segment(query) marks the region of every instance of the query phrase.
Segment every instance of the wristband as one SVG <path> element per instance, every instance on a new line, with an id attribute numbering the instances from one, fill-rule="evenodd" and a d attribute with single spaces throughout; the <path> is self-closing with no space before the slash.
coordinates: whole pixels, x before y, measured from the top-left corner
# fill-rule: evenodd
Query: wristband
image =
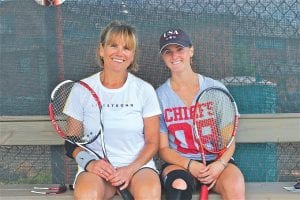
<path id="1" fill-rule="evenodd" d="M 65 140 L 64 147 L 65 147 L 66 155 L 70 158 L 74 159 L 72 153 L 73 155 L 74 150 L 78 147 L 76 144 L 69 142 L 71 141 Z"/>
<path id="2" fill-rule="evenodd" d="M 92 161 L 95 160 L 99 159 L 94 155 L 86 151 L 81 151 L 76 155 L 75 159 L 78 165 L 85 170 L 86 170 L 87 165 Z"/>
<path id="3" fill-rule="evenodd" d="M 224 168 L 226 168 L 228 164 L 225 162 L 223 161 L 225 160 L 219 159 L 220 163 L 222 164 Z"/>
<path id="4" fill-rule="evenodd" d="M 193 160 L 191 158 L 188 163 L 187 168 L 188 172 L 190 172 L 190 166 Z"/>

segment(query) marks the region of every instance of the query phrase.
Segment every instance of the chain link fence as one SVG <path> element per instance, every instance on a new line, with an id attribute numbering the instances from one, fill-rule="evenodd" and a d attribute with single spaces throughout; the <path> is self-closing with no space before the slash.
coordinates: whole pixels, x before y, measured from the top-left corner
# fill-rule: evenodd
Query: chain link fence
<path id="1" fill-rule="evenodd" d="M 9 116 L 30 115 L 47 115 L 47 107 L 51 90 L 60 81 L 66 79 L 78 80 L 99 70 L 95 57 L 99 33 L 106 24 L 115 19 L 126 21 L 136 27 L 139 40 L 139 61 L 140 69 L 136 74 L 157 87 L 169 77 L 169 73 L 160 58 L 158 41 L 161 33 L 169 28 L 178 27 L 190 33 L 195 49 L 193 63 L 195 71 L 222 81 L 229 89 L 237 101 L 240 113 L 300 113 L 300 19 L 299 15 L 300 7 L 298 0 L 206 0 L 202 1 L 186 0 L 66 0 L 59 6 L 41 6 L 33 0 L 0 0 L 0 63 L 1 67 L 0 82 L 0 114 Z M 59 146 L 0 146 L 0 183 L 45 183 L 72 182 L 76 171 L 75 163 L 64 156 L 64 150 Z M 247 181 L 293 181 L 299 176 L 299 143 L 268 144 L 238 144 L 236 158 L 246 176 Z M 244 166 L 248 161 L 244 157 L 251 154 L 261 168 L 261 174 L 253 174 L 254 166 Z M 256 157 L 259 153 L 262 159 Z"/>

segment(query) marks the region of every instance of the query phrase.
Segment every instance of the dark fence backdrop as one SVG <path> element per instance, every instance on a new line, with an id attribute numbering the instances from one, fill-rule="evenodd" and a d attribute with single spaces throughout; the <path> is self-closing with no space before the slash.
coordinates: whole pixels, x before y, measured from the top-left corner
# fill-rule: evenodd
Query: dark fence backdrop
<path id="1" fill-rule="evenodd" d="M 99 33 L 106 24 L 115 19 L 126 21 L 136 27 L 139 40 L 139 62 L 140 68 L 137 75 L 150 82 L 156 88 L 168 78 L 169 72 L 162 62 L 158 52 L 158 42 L 160 34 L 169 28 L 178 27 L 190 32 L 195 48 L 193 64 L 196 71 L 224 82 L 236 99 L 240 113 L 300 113 L 300 18 L 299 14 L 300 6 L 298 0 L 206 0 L 200 1 L 188 0 L 67 0 L 58 7 L 47 7 L 39 5 L 33 0 L 0 0 L 0 65 L 1 69 L 0 80 L 0 114 L 9 116 L 32 115 L 46 115 L 50 92 L 56 84 L 65 79 L 81 79 L 99 70 L 95 57 Z M 58 167 L 62 167 L 65 162 L 73 163 L 55 153 L 64 151 L 60 147 L 38 146 L 0 146 L 0 153 L 0 183 L 17 182 L 58 182 L 55 177 L 65 177 L 60 175 L 54 177 L 48 172 Z M 262 167 L 261 174 L 253 175 L 252 170 L 256 167 L 248 165 L 237 156 L 237 162 L 244 166 L 247 181 L 261 181 L 294 180 L 299 174 L 299 143 L 288 143 L 283 146 L 276 144 L 249 144 L 237 149 L 238 155 L 248 155 L 246 148 L 258 149 L 256 152 L 263 156 L 258 160 Z M 62 171 L 63 175 L 75 173 L 69 168 Z M 287 160 L 297 164 L 287 165 Z M 64 181 L 71 182 L 70 176 Z"/>

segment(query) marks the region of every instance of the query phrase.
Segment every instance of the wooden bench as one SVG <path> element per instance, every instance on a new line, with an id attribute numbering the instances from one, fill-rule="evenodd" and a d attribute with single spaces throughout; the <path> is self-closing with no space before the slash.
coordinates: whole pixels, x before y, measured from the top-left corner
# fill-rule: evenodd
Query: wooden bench
<path id="1" fill-rule="evenodd" d="M 300 113 L 291 113 L 289 114 L 247 114 L 241 115 L 239 128 L 237 138 L 237 143 L 271 143 L 300 142 Z M 48 116 L 0 116 L 0 128 L 1 134 L 0 141 L 0 145 L 63 145 L 63 140 L 56 135 L 49 120 Z M 300 193 L 290 192 L 283 189 L 283 186 L 292 186 L 295 182 L 246 182 L 246 195 L 247 199 L 300 199 Z M 52 198 L 65 200 L 73 198 L 73 193 L 70 191 L 57 195 L 42 195 L 30 193 L 34 185 L 26 184 L 9 185 L 0 185 L 0 196 L 4 199 L 50 199 Z M 211 199 L 220 199 L 220 196 L 212 193 L 209 197 Z M 193 199 L 198 199 L 198 195 L 194 194 Z M 117 195 L 114 200 L 120 199 Z"/>
<path id="2" fill-rule="evenodd" d="M 276 142 L 300 142 L 300 113 L 285 113 L 283 114 L 241 114 L 237 137 L 236 139 L 238 143 L 253 143 Z M 63 141 L 55 132 L 49 120 L 49 116 L 0 116 L 0 128 L 1 134 L 0 141 L 0 145 L 62 145 Z"/>
<path id="3" fill-rule="evenodd" d="M 291 187 L 295 183 L 287 182 L 269 182 L 265 183 L 246 183 L 246 199 L 249 200 L 300 200 L 300 192 L 291 192 L 282 188 L 285 187 Z M 67 192 L 61 194 L 51 195 L 46 195 L 36 194 L 29 192 L 33 189 L 33 185 L 23 185 L 17 184 L 19 185 L 0 185 L 0 193 L 1 199 L 6 200 L 41 200 L 45 199 L 68 200 L 73 200 L 73 191 L 68 190 Z M 209 193 L 209 200 L 221 200 L 220 196 L 214 193 Z M 198 200 L 199 198 L 198 193 L 193 194 L 193 200 Z M 123 200 L 119 196 L 115 196 L 112 200 Z M 37 185 L 41 187 L 49 186 L 50 185 Z"/>

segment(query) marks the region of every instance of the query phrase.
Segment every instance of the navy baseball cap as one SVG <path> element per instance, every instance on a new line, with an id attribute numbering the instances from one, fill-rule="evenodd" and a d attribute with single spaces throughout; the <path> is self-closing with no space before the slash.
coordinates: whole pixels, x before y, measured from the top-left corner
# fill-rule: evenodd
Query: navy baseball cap
<path id="1" fill-rule="evenodd" d="M 163 33 L 160 38 L 160 52 L 159 50 L 160 54 L 164 48 L 168 45 L 171 44 L 175 44 L 179 45 L 183 47 L 188 47 L 192 46 L 192 42 L 189 35 L 182 30 L 180 29 L 170 29 Z"/>

